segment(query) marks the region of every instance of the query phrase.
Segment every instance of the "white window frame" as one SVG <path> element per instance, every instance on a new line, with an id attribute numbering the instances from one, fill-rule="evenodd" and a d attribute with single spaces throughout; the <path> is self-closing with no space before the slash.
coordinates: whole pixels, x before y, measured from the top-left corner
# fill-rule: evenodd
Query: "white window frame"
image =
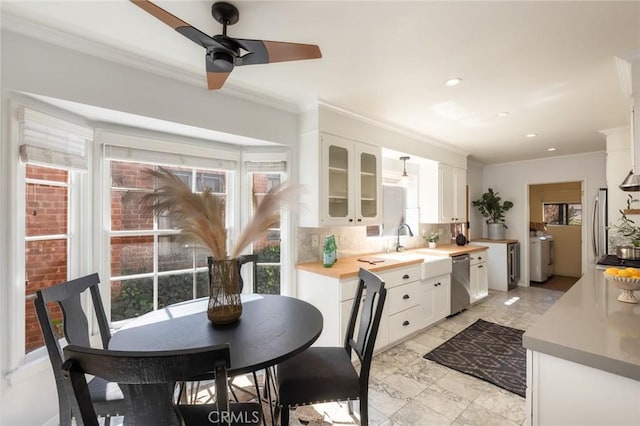
<path id="1" fill-rule="evenodd" d="M 6 379 L 9 383 L 22 377 L 40 373 L 44 365 L 48 367 L 44 360 L 49 357 L 44 346 L 26 354 L 25 331 L 26 258 L 25 254 L 26 244 L 26 164 L 21 161 L 19 143 L 13 143 L 19 140 L 18 110 L 35 103 L 39 110 L 57 117 L 87 126 L 84 119 L 73 114 L 49 106 L 27 101 L 16 96 L 17 100 L 8 100 L 9 111 L 7 143 L 2 150 L 5 155 L 6 178 L 9 185 L 5 186 L 7 194 L 3 208 L 5 212 L 6 222 L 9 226 L 7 244 L 10 249 L 3 267 L 6 271 L 3 276 L 10 285 L 5 289 L 6 301 L 2 308 L 0 319 L 4 326 L 0 333 L 4 342 L 9 342 L 7 348 L 0 348 L 3 354 L 1 367 Z M 71 236 L 67 250 L 67 279 L 89 273 L 94 267 L 91 254 L 83 258 L 82 253 L 91 253 L 90 240 L 78 236 L 91 233 L 91 211 L 82 208 L 83 203 L 88 204 L 93 196 L 89 179 L 91 168 L 85 172 L 69 169 L 69 227 L 68 232 Z M 85 308 L 90 303 L 88 293 L 82 301 Z M 87 157 L 91 159 L 91 143 L 87 143 Z M 94 335 L 93 321 L 89 320 L 90 334 Z M 46 167 L 65 168 L 52 165 L 42 165 Z"/>
<path id="2" fill-rule="evenodd" d="M 103 287 L 103 300 L 105 311 L 110 318 L 111 308 L 111 280 L 110 255 L 111 217 L 110 213 L 111 175 L 109 164 L 111 160 L 122 161 L 127 161 L 126 158 L 108 158 L 105 152 L 108 147 L 117 147 L 118 157 L 129 149 L 131 153 L 131 161 L 138 162 L 143 162 L 139 155 L 147 155 L 148 161 L 153 164 L 202 168 L 212 168 L 213 165 L 207 167 L 204 163 L 209 159 L 213 161 L 232 162 L 236 164 L 234 170 L 226 169 L 230 172 L 227 190 L 227 203 L 229 207 L 227 218 L 228 232 L 228 241 L 232 243 L 237 239 L 239 227 L 234 225 L 240 223 L 237 195 L 240 188 L 238 176 L 241 154 L 240 149 L 234 150 L 225 150 L 209 142 L 187 139 L 150 131 L 141 131 L 137 129 L 130 129 L 123 131 L 102 128 L 97 130 L 95 138 L 100 147 L 101 156 L 102 195 L 98 212 L 102 211 L 100 228 L 103 236 L 100 249 L 100 274 Z M 117 328 L 125 324 L 130 320 L 123 320 L 111 325 Z M 197 164 L 187 164 L 190 160 Z M 155 229 L 149 232 L 159 232 Z"/>
<path id="3" fill-rule="evenodd" d="M 292 238 L 293 233 L 292 230 L 291 210 L 290 206 L 286 206 L 281 211 L 280 236 L 281 240 L 280 263 L 280 275 L 281 279 L 280 288 L 280 295 L 292 296 L 296 294 L 294 280 L 292 280 L 294 273 L 294 266 L 292 260 L 295 243 Z M 251 218 L 250 215 L 252 211 L 252 181 L 245 167 L 245 162 L 275 162 L 282 161 L 286 162 L 286 169 L 282 176 L 282 182 L 290 181 L 291 169 L 290 153 L 280 150 L 276 151 L 243 152 L 242 161 L 242 182 L 244 195 L 242 201 L 242 206 L 241 211 L 243 212 L 242 225 L 245 226 Z"/>

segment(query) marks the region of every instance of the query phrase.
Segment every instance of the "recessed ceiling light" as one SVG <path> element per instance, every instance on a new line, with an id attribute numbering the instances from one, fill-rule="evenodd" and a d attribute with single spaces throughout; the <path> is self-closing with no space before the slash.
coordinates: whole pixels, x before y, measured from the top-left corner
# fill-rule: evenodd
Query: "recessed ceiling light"
<path id="1" fill-rule="evenodd" d="M 550 148 L 548 148 L 547 151 L 551 152 L 556 151 L 556 148 L 552 147 Z"/>
<path id="2" fill-rule="evenodd" d="M 537 135 L 537 133 L 529 133 L 525 135 L 525 137 L 530 138 L 535 138 Z"/>
<path id="3" fill-rule="evenodd" d="M 509 112 L 505 111 L 500 112 L 496 113 L 497 116 L 500 117 L 507 117 L 509 114 Z"/>
<path id="4" fill-rule="evenodd" d="M 461 83 L 463 79 L 459 78 L 453 78 L 448 80 L 445 83 L 446 86 L 455 86 Z"/>

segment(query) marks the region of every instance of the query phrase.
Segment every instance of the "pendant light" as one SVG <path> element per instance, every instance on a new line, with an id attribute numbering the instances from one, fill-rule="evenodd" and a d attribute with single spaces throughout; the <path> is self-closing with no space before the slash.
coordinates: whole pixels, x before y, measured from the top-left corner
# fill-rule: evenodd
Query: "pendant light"
<path id="1" fill-rule="evenodd" d="M 632 169 L 619 186 L 619 188 L 623 191 L 629 192 L 634 191 L 640 191 L 640 175 L 635 174 L 634 171 L 635 167 L 640 167 L 640 165 L 635 161 L 636 149 L 640 148 L 636 146 L 636 139 L 640 140 L 640 135 L 636 136 L 635 132 L 639 131 L 636 129 L 634 124 L 635 118 L 635 109 L 632 104 L 631 113 L 631 122 L 630 126 L 631 132 L 631 147 Z"/>
<path id="2" fill-rule="evenodd" d="M 408 185 L 409 183 L 409 177 L 406 170 L 406 161 L 410 159 L 410 157 L 408 156 L 403 156 L 399 158 L 401 159 L 400 160 L 404 162 L 403 169 L 403 173 L 400 179 L 399 183 L 404 186 Z"/>

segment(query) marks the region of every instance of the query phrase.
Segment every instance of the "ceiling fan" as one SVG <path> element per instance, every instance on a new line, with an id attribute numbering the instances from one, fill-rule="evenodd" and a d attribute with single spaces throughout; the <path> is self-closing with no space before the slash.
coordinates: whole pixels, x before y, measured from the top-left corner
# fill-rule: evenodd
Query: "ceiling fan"
<path id="1" fill-rule="evenodd" d="M 227 26 L 237 23 L 239 19 L 238 9 L 230 3 L 222 2 L 215 2 L 212 7 L 212 14 L 215 20 L 223 25 L 222 34 L 211 36 L 204 33 L 165 10 L 150 1 L 144 0 L 130 0 L 130 1 L 192 41 L 207 49 L 205 57 L 208 87 L 211 90 L 221 88 L 235 66 L 258 64 L 318 58 L 322 57 L 319 47 L 315 45 L 262 40 L 237 39 L 227 36 Z"/>

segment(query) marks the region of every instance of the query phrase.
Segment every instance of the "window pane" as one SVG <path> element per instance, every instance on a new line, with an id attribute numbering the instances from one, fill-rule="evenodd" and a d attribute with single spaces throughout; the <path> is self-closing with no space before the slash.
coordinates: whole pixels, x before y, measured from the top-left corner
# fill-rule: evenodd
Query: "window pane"
<path id="1" fill-rule="evenodd" d="M 193 279 L 193 273 L 187 274 L 160 276 L 158 278 L 158 308 L 161 309 L 171 304 L 193 299 L 194 298 Z"/>
<path id="2" fill-rule="evenodd" d="M 176 235 L 169 236 L 158 236 L 158 271 L 164 271 L 179 270 L 191 268 L 193 267 L 193 248 L 190 247 L 183 242 L 180 242 L 180 236 Z"/>
<path id="3" fill-rule="evenodd" d="M 36 236 L 62 234 L 66 234 L 68 230 L 67 224 L 68 206 L 68 188 L 65 186 L 54 186 L 43 184 L 26 183 L 26 236 Z"/>
<path id="4" fill-rule="evenodd" d="M 227 181 L 225 172 L 205 171 L 198 171 L 196 174 L 196 186 L 195 190 L 199 192 L 203 191 L 205 188 L 209 188 L 212 192 L 217 193 L 226 193 L 226 185 Z"/>
<path id="5" fill-rule="evenodd" d="M 568 225 L 582 225 L 582 204 L 568 204 Z"/>
<path id="6" fill-rule="evenodd" d="M 143 171 L 150 168 L 154 168 L 154 166 L 147 164 L 111 161 L 111 172 L 112 188 L 125 189 L 134 189 L 138 190 L 142 189 L 149 190 L 153 190 L 154 186 L 154 181 L 152 177 L 148 175 Z"/>
<path id="7" fill-rule="evenodd" d="M 115 231 L 122 230 L 151 230 L 153 227 L 153 217 L 142 212 L 142 207 L 141 198 L 144 194 L 144 192 L 129 190 L 112 189 L 111 196 L 111 229 Z"/>
<path id="8" fill-rule="evenodd" d="M 544 222 L 550 225 L 560 225 L 561 223 L 560 221 L 561 209 L 559 204 L 544 204 Z"/>
<path id="9" fill-rule="evenodd" d="M 271 294 L 280 294 L 280 266 L 276 265 L 258 265 L 256 289 L 256 293 Z"/>
<path id="10" fill-rule="evenodd" d="M 153 236 L 136 236 L 132 237 L 111 237 L 111 276 L 123 276 L 144 273 L 148 273 L 153 271 Z"/>
<path id="11" fill-rule="evenodd" d="M 209 297 L 209 284 L 208 271 L 196 272 L 196 298 L 205 297 Z"/>
<path id="12" fill-rule="evenodd" d="M 69 172 L 65 170 L 27 164 L 26 167 L 26 179 L 34 179 L 50 181 L 61 182 L 68 182 L 68 178 Z"/>
<path id="13" fill-rule="evenodd" d="M 153 278 L 140 278 L 135 279 L 111 282 L 111 321 L 117 321 L 136 317 L 153 310 Z"/>
<path id="14" fill-rule="evenodd" d="M 49 287 L 67 281 L 67 239 L 62 239 L 41 241 L 32 241 L 26 242 L 26 263 L 25 267 L 27 283 L 26 290 L 27 295 L 34 294 L 37 290 Z M 27 298 L 26 302 L 25 335 L 26 351 L 27 353 L 44 345 L 44 342 L 33 304 L 33 300 Z M 62 316 L 57 306 L 53 312 L 54 325 L 61 322 Z"/>
<path id="15" fill-rule="evenodd" d="M 266 236 L 254 242 L 253 251 L 258 257 L 258 263 L 280 263 L 280 232 L 276 230 L 273 231 L 269 231 Z"/>

